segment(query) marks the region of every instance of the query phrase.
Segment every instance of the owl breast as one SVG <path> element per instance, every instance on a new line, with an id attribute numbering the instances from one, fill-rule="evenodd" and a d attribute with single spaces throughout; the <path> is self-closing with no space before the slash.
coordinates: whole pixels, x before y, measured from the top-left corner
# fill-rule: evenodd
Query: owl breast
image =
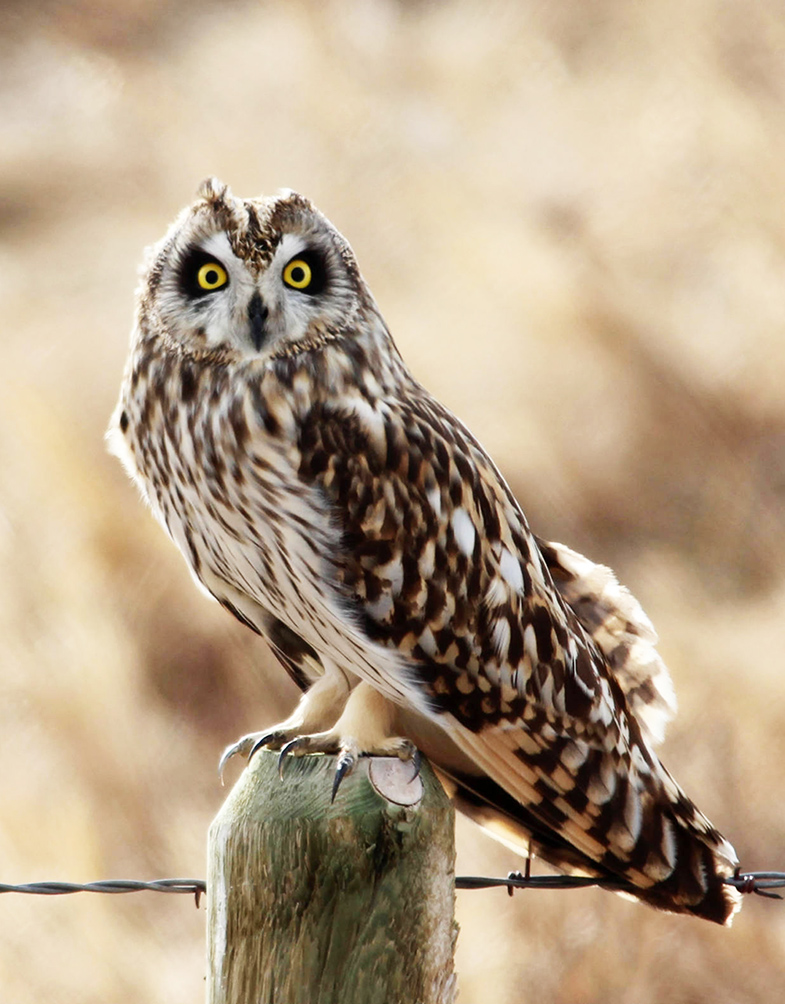
<path id="1" fill-rule="evenodd" d="M 203 361 L 163 352 L 152 355 L 148 347 L 132 370 L 118 409 L 118 432 L 122 435 L 126 466 L 148 499 L 157 518 L 185 556 L 196 582 L 258 632 L 267 636 L 270 614 L 323 655 L 334 656 L 345 668 L 378 681 L 379 688 L 398 701 L 406 692 L 398 654 L 373 642 L 353 619 L 351 599 L 338 569 L 341 552 L 341 530 L 328 497 L 318 484 L 302 481 L 300 431 L 314 407 L 314 387 L 306 371 L 284 362 L 279 367 L 250 362 L 242 366 L 204 365 Z"/>

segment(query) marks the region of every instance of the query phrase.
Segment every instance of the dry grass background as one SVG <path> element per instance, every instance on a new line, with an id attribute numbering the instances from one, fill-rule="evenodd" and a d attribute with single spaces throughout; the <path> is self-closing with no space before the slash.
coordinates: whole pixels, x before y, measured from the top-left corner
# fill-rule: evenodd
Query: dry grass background
<path id="1" fill-rule="evenodd" d="M 311 196 L 348 237 L 413 371 L 466 421 L 497 459 L 538 530 L 615 566 L 658 626 L 682 706 L 663 757 L 752 868 L 785 867 L 785 518 L 785 14 L 774 0 L 659 0 L 633 5 L 620 0 L 268 3 L 87 0 L 31 5 L 4 4 L 0 46 L 0 291 L 3 321 L 0 372 L 0 868 L 2 881 L 204 875 L 204 833 L 223 796 L 214 771 L 221 748 L 244 730 L 278 719 L 294 697 L 260 643 L 195 592 L 184 566 L 101 443 L 126 351 L 136 262 L 206 175 L 216 173 L 245 196 L 291 185 Z M 604 1004 L 771 1002 L 785 999 L 785 906 L 751 899 L 730 932 L 647 910 L 601 892 L 521 894 L 459 893 L 461 1002 Z M 187 900 L 149 896 L 0 899 L 0 996 L 4 1002 L 171 1004 L 202 999 L 204 917 Z M 458 823 L 459 871 L 502 873 L 515 863 L 469 824 Z"/>

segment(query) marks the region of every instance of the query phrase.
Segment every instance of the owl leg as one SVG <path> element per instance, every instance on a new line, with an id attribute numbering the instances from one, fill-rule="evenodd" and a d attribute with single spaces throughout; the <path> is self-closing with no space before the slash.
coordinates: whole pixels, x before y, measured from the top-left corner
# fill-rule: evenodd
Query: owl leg
<path id="1" fill-rule="evenodd" d="M 419 751 L 410 740 L 394 735 L 396 706 L 369 684 L 361 680 L 351 693 L 339 718 L 329 730 L 314 734 L 297 736 L 281 749 L 281 768 L 287 754 L 298 756 L 316 752 L 338 754 L 338 759 L 332 793 L 333 800 L 341 782 L 353 770 L 360 756 L 389 756 L 419 762 Z"/>
<path id="2" fill-rule="evenodd" d="M 226 764 L 234 755 L 240 755 L 248 759 L 263 745 L 276 751 L 302 736 L 328 729 L 338 721 L 347 703 L 350 691 L 350 682 L 342 672 L 328 670 L 303 694 L 294 712 L 288 719 L 263 731 L 247 734 L 225 749 L 219 762 L 219 774 L 222 778 Z"/>

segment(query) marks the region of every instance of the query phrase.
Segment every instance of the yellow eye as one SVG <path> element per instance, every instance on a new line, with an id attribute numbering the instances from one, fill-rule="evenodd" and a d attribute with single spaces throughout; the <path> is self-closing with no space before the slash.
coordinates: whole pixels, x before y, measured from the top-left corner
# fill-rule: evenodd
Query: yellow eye
<path id="1" fill-rule="evenodd" d="M 294 289 L 303 290 L 307 289 L 311 284 L 313 277 L 312 270 L 309 264 L 304 260 L 300 258 L 296 258 L 289 262 L 285 268 L 283 274 L 283 278 L 285 283 Z"/>
<path id="2" fill-rule="evenodd" d="M 216 262 L 212 262 L 204 264 L 200 267 L 197 273 L 197 281 L 198 285 L 202 290 L 211 291 L 219 289 L 228 283 L 228 276 L 224 268 Z"/>

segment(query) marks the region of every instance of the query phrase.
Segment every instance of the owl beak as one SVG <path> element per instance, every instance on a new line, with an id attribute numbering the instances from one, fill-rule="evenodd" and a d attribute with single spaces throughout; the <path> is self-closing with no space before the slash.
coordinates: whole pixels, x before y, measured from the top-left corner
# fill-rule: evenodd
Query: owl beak
<path id="1" fill-rule="evenodd" d="M 258 292 L 255 292 L 250 300 L 247 311 L 248 315 L 251 339 L 258 352 L 261 348 L 266 338 L 266 329 L 265 327 L 268 314 L 268 310 L 261 297 Z"/>

